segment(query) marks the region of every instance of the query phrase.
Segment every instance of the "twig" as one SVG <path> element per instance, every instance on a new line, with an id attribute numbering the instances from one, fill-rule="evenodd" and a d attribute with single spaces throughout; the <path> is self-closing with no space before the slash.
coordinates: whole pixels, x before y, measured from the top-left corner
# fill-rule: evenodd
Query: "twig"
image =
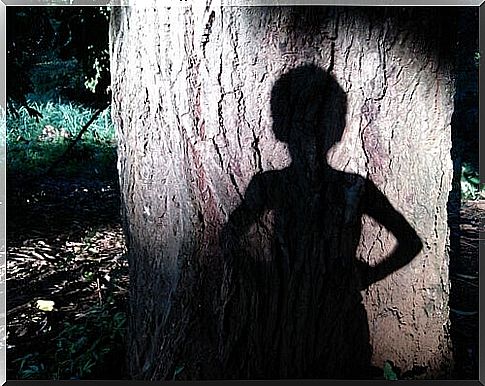
<path id="1" fill-rule="evenodd" d="M 96 278 L 97 288 L 99 303 L 101 307 L 102 304 L 102 300 L 101 287 L 99 278 Z"/>
<path id="2" fill-rule="evenodd" d="M 46 173 L 46 175 L 50 174 L 60 163 L 67 155 L 81 138 L 84 133 L 86 132 L 89 127 L 99 115 L 100 113 L 108 107 L 108 105 L 98 109 L 87 123 L 83 126 L 74 140 L 70 143 L 68 147 L 65 151 L 49 168 Z"/>

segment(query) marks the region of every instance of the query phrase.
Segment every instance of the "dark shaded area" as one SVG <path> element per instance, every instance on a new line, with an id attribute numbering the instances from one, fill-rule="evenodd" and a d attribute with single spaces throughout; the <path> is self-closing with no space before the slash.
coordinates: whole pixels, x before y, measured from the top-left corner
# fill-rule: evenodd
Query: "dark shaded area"
<path id="1" fill-rule="evenodd" d="M 451 51 L 453 55 L 453 74 L 455 81 L 454 109 L 451 125 L 452 144 L 451 155 L 453 163 L 453 180 L 448 202 L 448 221 L 450 229 L 450 304 L 451 336 L 455 359 L 454 375 L 458 379 L 469 378 L 478 379 L 478 312 L 478 288 L 477 284 L 478 274 L 478 228 L 475 236 L 470 236 L 464 228 L 470 220 L 470 213 L 466 214 L 466 220 L 461 217 L 467 205 L 462 206 L 462 193 L 461 186 L 463 165 L 467 165 L 478 174 L 479 166 L 478 89 L 478 8 L 472 7 L 457 8 L 452 30 L 457 32 L 452 41 L 456 44 Z"/>
<path id="2" fill-rule="evenodd" d="M 422 243 L 415 231 L 370 180 L 357 175 L 334 170 L 326 162 L 326 153 L 342 137 L 347 107 L 346 96 L 333 77 L 316 66 L 306 65 L 289 71 L 276 82 L 271 95 L 273 130 L 277 139 L 288 144 L 292 162 L 288 168 L 254 175 L 246 191 L 243 202 L 232 214 L 223 231 L 225 253 L 226 289 L 234 286 L 224 309 L 222 339 L 226 343 L 224 365 L 230 378 L 369 378 L 371 352 L 366 311 L 359 291 L 409 263 L 421 251 Z M 361 231 L 362 214 L 368 214 L 393 233 L 399 243 L 375 268 L 356 257 Z M 258 239 L 262 235 L 270 240 L 269 253 Z M 272 213 L 271 226 L 263 218 Z"/>
<path id="3" fill-rule="evenodd" d="M 116 178 L 101 180 L 92 180 L 88 176 L 72 178 L 57 177 L 34 181 L 30 179 L 25 180 L 19 175 L 16 181 L 13 176 L 9 176 L 6 192 L 9 202 L 7 213 L 8 222 L 7 235 L 13 237 L 21 242 L 34 233 L 41 233 L 49 240 L 53 240 L 60 234 L 78 234 L 90 227 L 99 227 L 117 224 L 119 220 L 119 191 Z"/>
<path id="4" fill-rule="evenodd" d="M 451 123 L 452 129 L 452 148 L 451 153 L 453 164 L 453 182 L 448 204 L 449 222 L 451 230 L 450 238 L 452 254 L 449 267 L 453 270 L 462 270 L 466 268 L 460 263 L 459 240 L 459 233 L 461 198 L 461 189 L 460 184 L 463 164 L 470 164 L 473 169 L 478 171 L 478 157 L 479 153 L 478 140 L 478 68 L 476 55 L 478 51 L 478 10 L 471 8 L 459 10 L 460 17 L 456 20 L 457 28 L 456 46 L 453 70 L 456 91 L 454 97 L 454 110 Z"/>
<path id="5" fill-rule="evenodd" d="M 39 116 L 37 112 L 28 105 L 27 96 L 41 96 L 38 94 L 46 94 L 95 108 L 105 106 L 111 99 L 109 87 L 110 83 L 108 41 L 108 10 L 104 7 L 7 7 L 7 55 L 6 59 L 9 76 L 7 78 L 7 97 L 9 113 L 16 114 L 19 107 L 25 107 L 33 117 Z M 32 70 L 38 66 L 37 72 L 41 76 L 44 68 L 49 72 L 59 70 L 55 65 L 60 65 L 62 70 L 66 64 L 61 62 L 73 62 L 76 71 L 66 75 L 56 74 L 54 84 L 44 84 L 44 79 L 38 79 L 39 75 L 33 76 Z M 96 79 L 89 91 L 85 86 L 85 82 L 91 79 Z M 44 74 L 48 77 L 53 74 Z"/>
<path id="6" fill-rule="evenodd" d="M 6 79 L 7 107 L 9 112 L 18 115 L 17 110 L 20 106 L 26 107 L 32 117 L 41 117 L 40 113 L 29 107 L 25 96 L 33 91 L 33 85 L 28 73 L 34 64 L 36 51 L 44 51 L 50 49 L 54 32 L 51 25 L 46 17 L 42 7 L 36 7 L 26 10 L 21 8 L 9 7 L 7 9 L 6 39 L 7 49 L 6 63 L 9 74 Z"/>
<path id="7" fill-rule="evenodd" d="M 76 13 L 67 7 L 57 7 L 52 10 L 52 18 L 57 21 L 58 27 L 56 36 L 59 56 L 61 60 L 76 59 L 86 79 L 97 78 L 97 82 L 93 91 L 70 87 L 63 88 L 62 92 L 65 97 L 71 100 L 77 100 L 85 104 L 98 108 L 104 107 L 111 101 L 110 84 L 111 80 L 109 69 L 109 54 L 108 50 L 109 44 L 109 10 L 105 7 L 76 7 Z"/>

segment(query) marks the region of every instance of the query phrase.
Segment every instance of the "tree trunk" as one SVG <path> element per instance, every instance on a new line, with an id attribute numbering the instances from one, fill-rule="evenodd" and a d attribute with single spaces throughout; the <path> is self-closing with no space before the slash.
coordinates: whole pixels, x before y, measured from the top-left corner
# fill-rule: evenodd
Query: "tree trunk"
<path id="1" fill-rule="evenodd" d="M 131 301 L 129 361 L 132 377 L 144 379 L 284 378 L 368 378 L 370 365 L 381 368 L 389 360 L 402 372 L 431 378 L 448 376 L 451 366 L 448 312 L 448 232 L 446 206 L 452 176 L 450 128 L 454 88 L 444 50 L 450 39 L 446 10 L 421 8 L 225 7 L 210 1 L 190 7 L 113 8 L 111 24 L 113 115 L 118 134 L 119 168 L 131 284 Z"/>

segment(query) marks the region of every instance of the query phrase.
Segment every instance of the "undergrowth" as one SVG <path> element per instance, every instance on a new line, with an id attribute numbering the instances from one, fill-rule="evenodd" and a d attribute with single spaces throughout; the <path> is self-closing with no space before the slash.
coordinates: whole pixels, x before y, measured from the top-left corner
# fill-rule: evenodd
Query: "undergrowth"
<path id="1" fill-rule="evenodd" d="M 481 184 L 478 172 L 473 168 L 471 164 L 467 163 L 463 163 L 462 167 L 461 178 L 461 192 L 462 200 L 472 200 L 485 199 L 485 184 Z"/>
<path id="2" fill-rule="evenodd" d="M 18 379 L 92 379 L 106 373 L 106 365 L 116 361 L 123 361 L 123 358 L 119 358 L 119 353 L 124 351 L 124 347 L 126 323 L 126 316 L 124 312 L 118 311 L 110 304 L 93 306 L 73 321 L 65 321 L 62 329 L 50 346 L 43 353 L 35 352 L 29 353 L 13 361 L 18 364 Z"/>
<path id="3" fill-rule="evenodd" d="M 42 117 L 37 120 L 29 115 L 25 108 L 19 109 L 19 116 L 7 115 L 6 123 L 7 173 L 27 175 L 38 175 L 44 172 L 62 155 L 86 122 L 91 118 L 95 111 L 91 109 L 70 103 L 62 104 L 33 102 L 29 102 L 30 106 L 41 113 Z M 116 161 L 116 151 L 114 137 L 114 129 L 110 117 L 109 109 L 105 109 L 92 124 L 67 157 L 65 161 L 55 169 L 56 174 L 64 176 L 76 175 L 82 170 L 97 175 L 107 172 L 111 173 Z"/>

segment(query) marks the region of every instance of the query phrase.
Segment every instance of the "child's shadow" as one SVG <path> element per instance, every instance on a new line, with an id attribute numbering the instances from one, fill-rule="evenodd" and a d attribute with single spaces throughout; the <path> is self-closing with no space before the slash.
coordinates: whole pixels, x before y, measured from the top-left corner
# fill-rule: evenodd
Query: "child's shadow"
<path id="1" fill-rule="evenodd" d="M 231 378 L 364 378 L 368 376 L 371 355 L 367 317 L 359 290 L 363 289 L 409 263 L 421 250 L 422 244 L 415 231 L 371 181 L 360 176 L 331 169 L 326 160 L 326 153 L 343 135 L 347 105 L 346 95 L 332 76 L 314 65 L 305 65 L 292 70 L 281 76 L 272 89 L 271 106 L 274 133 L 277 139 L 287 143 L 292 162 L 287 168 L 260 173 L 253 177 L 245 193 L 243 201 L 230 216 L 221 237 L 225 254 L 222 294 L 224 301 L 221 326 L 222 342 L 220 348 L 224 369 Z M 396 247 L 374 268 L 356 259 L 363 213 L 369 215 L 391 232 L 397 239 Z"/>

